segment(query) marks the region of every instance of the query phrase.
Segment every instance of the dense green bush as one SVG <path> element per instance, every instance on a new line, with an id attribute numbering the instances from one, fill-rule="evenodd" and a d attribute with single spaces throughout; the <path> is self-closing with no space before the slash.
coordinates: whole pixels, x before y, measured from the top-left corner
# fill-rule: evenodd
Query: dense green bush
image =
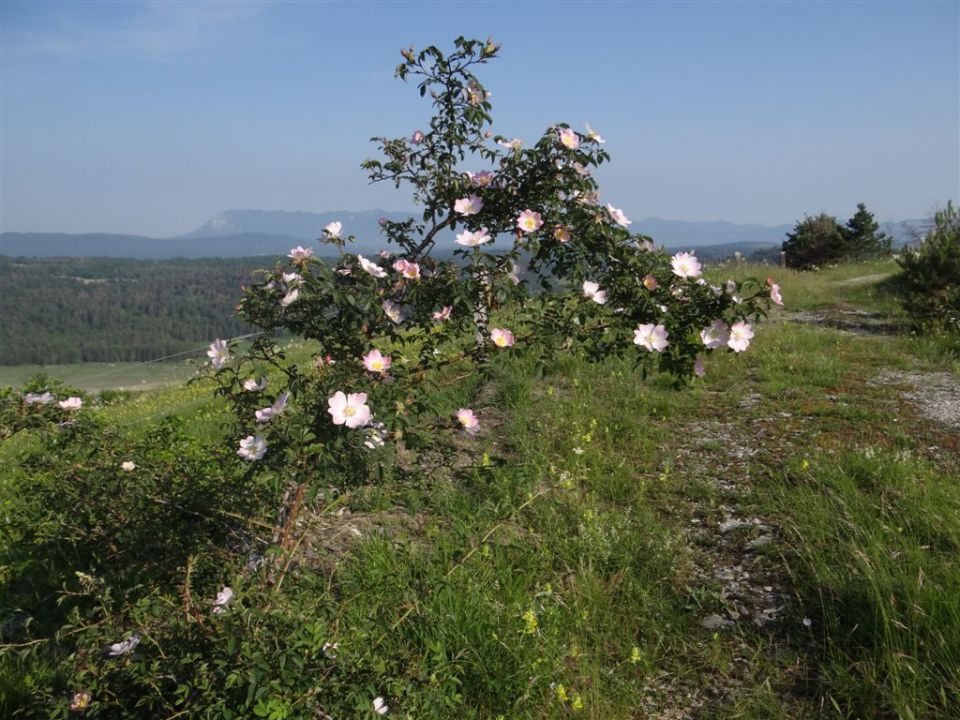
<path id="1" fill-rule="evenodd" d="M 902 293 L 903 305 L 911 317 L 920 325 L 941 325 L 954 329 L 960 329 L 960 211 L 950 202 L 946 207 L 935 214 L 933 226 L 924 238 L 919 247 L 905 250 L 898 261 L 903 270 L 897 279 Z"/>
<path id="2" fill-rule="evenodd" d="M 842 226 L 834 216 L 821 213 L 814 217 L 806 217 L 797 223 L 793 231 L 789 233 L 782 246 L 789 268 L 809 269 L 839 262 L 864 260 L 890 255 L 891 238 L 879 230 L 879 225 L 862 202 L 857 207 L 857 213 Z"/>
<path id="3" fill-rule="evenodd" d="M 808 216 L 797 223 L 793 231 L 789 233 L 781 248 L 786 254 L 787 265 L 794 268 L 807 269 L 839 261 L 842 257 L 843 237 L 843 229 L 834 216 L 822 213 L 813 217 Z"/>

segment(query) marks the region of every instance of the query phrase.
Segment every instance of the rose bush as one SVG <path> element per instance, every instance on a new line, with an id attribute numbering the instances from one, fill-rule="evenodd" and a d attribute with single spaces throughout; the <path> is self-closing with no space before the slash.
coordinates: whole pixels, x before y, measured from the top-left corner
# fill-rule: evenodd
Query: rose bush
<path id="1" fill-rule="evenodd" d="M 333 262 L 317 259 L 311 248 L 293 247 L 285 264 L 261 273 L 259 282 L 246 289 L 239 310 L 244 319 L 266 331 L 283 330 L 320 342 L 323 348 L 311 372 L 284 362 L 282 351 L 270 339 L 259 338 L 249 352 L 235 358 L 219 339 L 209 350 L 221 393 L 230 398 L 237 415 L 238 456 L 294 475 L 294 483 L 310 474 L 345 483 L 375 463 L 380 450 L 395 440 L 409 445 L 429 441 L 437 426 L 457 427 L 465 414 L 440 416 L 429 400 L 430 379 L 443 367 L 468 364 L 478 373 L 488 373 L 493 352 L 534 352 L 545 361 L 562 352 L 584 353 L 594 359 L 631 354 L 641 372 L 659 368 L 683 379 L 706 372 L 705 359 L 711 352 L 743 352 L 754 334 L 749 323 L 781 298 L 775 283 L 768 289 L 755 282 L 709 286 L 694 254 L 682 252 L 670 257 L 647 237 L 630 233 L 627 214 L 602 199 L 591 170 L 609 159 L 603 138 L 588 126 L 583 133 L 565 123 L 550 126 L 532 146 L 493 132 L 490 97 L 472 69 L 498 56 L 496 43 L 460 38 L 449 55 L 434 47 L 404 50 L 396 77 L 416 81 L 420 95 L 432 100 L 433 114 L 426 126 L 400 138 L 374 137 L 383 158 L 362 163 L 372 181 L 410 187 L 422 217 L 380 223 L 388 250 L 371 259 L 348 251 L 353 238 L 338 221 L 325 227 L 322 240 L 335 246 L 340 256 Z M 264 389 L 258 380 L 271 366 L 284 379 L 280 385 Z M 470 413 L 472 434 L 483 424 L 468 407 L 459 410 Z"/>
<path id="2" fill-rule="evenodd" d="M 42 442 L 25 448 L 15 480 L 19 496 L 6 512 L 0 566 L 0 682 L 13 677 L 0 708 L 24 717 L 359 717 L 405 713 L 418 717 L 468 717 L 479 698 L 497 709 L 537 703 L 565 688 L 548 684 L 571 657 L 557 653 L 569 640 L 561 598 L 548 584 L 521 591 L 455 574 L 447 560 L 534 501 L 532 467 L 499 467 L 487 457 L 469 470 L 478 500 L 466 507 L 448 547 L 434 537 L 419 557 L 396 559 L 405 572 L 382 571 L 376 543 L 339 563 L 336 576 L 296 568 L 297 512 L 312 490 L 366 482 L 398 450 L 438 444 L 443 433 L 483 434 L 485 410 L 470 406 L 469 389 L 501 368 L 496 356 L 524 354 L 524 364 L 546 364 L 565 354 L 630 357 L 640 374 L 657 368 L 683 380 L 705 373 L 710 353 L 746 351 L 754 335 L 750 323 L 781 297 L 775 282 L 709 285 L 692 253 L 669 256 L 644 236 L 631 234 L 625 211 L 602 200 L 591 170 L 608 159 L 602 136 L 561 123 L 551 127 L 533 145 L 492 133 L 489 97 L 471 69 L 497 56 L 495 44 L 459 38 L 453 52 L 405 50 L 397 73 L 431 98 L 435 113 L 425 126 L 400 139 L 376 138 L 383 158 L 364 163 L 372 180 L 411 187 L 422 214 L 406 221 L 381 223 L 391 253 L 368 257 L 351 253 L 349 229 L 334 221 L 322 237 L 339 251 L 334 261 L 320 259 L 314 247 L 298 247 L 244 292 L 239 313 L 265 331 L 284 330 L 322 345 L 312 364 L 297 363 L 264 334 L 245 349 L 219 339 L 209 347 L 209 374 L 233 410 L 228 445 L 198 442 L 174 419 L 139 434 L 105 427 L 80 392 L 39 378 L 21 392 L 0 393 L 0 437 L 37 429 Z M 612 570 L 657 553 L 655 548 L 624 541 L 624 518 L 609 513 L 591 519 L 575 552 Z M 505 579 L 523 570 L 535 578 L 548 566 L 535 543 L 504 554 Z M 443 593 L 480 599 L 481 614 L 452 619 Z M 438 595 L 435 611 L 416 605 L 432 587 Z M 461 555 L 464 561 L 491 552 L 483 543 Z M 435 386 L 476 376 L 445 395 Z M 424 572 L 434 549 L 439 576 Z M 420 615 L 417 629 L 402 626 L 414 610 Z M 414 603 L 396 617 L 397 599 Z"/>

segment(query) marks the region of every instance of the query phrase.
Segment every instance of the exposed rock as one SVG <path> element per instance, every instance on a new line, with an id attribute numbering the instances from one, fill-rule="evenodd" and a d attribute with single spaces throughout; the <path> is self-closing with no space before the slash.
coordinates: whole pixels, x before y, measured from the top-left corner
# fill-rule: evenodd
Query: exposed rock
<path id="1" fill-rule="evenodd" d="M 733 625 L 734 623 L 730 620 L 719 615 L 713 614 L 703 619 L 701 623 L 702 627 L 708 630 L 714 630 L 723 629 Z"/>

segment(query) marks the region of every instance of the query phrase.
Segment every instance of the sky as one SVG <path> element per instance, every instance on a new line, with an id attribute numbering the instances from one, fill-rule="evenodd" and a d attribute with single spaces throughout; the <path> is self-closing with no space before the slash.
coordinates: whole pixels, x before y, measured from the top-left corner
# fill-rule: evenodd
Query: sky
<path id="1" fill-rule="evenodd" d="M 435 45 L 448 50 L 458 34 L 501 42 L 500 57 L 476 71 L 492 97 L 495 132 L 532 141 L 555 122 L 591 123 L 606 139 L 612 162 L 600 169 L 601 200 L 623 208 L 630 217 L 782 225 L 822 211 L 847 219 L 863 201 L 880 221 L 927 217 L 937 207 L 960 197 L 960 3 L 954 2 L 471 2 L 57 2 L 0 0 L 0 228 L 4 231 L 131 233 L 161 237 L 188 233 L 221 210 L 405 210 L 413 207 L 409 194 L 390 185 L 370 185 L 359 162 L 377 154 L 371 136 L 406 136 L 427 123 L 430 108 L 413 86 L 393 78 L 401 47 Z"/>

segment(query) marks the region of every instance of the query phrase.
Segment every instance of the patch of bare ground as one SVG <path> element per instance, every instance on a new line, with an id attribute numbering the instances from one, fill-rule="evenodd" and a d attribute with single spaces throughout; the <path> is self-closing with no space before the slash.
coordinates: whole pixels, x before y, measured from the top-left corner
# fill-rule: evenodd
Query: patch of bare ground
<path id="1" fill-rule="evenodd" d="M 815 453 L 829 453 L 853 443 L 883 443 L 887 437 L 887 422 L 897 421 L 905 430 L 925 436 L 929 458 L 953 468 L 960 453 L 960 378 L 949 373 L 886 369 L 870 380 L 849 374 L 837 388 L 826 388 L 823 398 L 785 397 L 779 407 L 767 404 L 761 396 L 748 392 L 731 405 L 728 393 L 709 396 L 700 417 L 671 430 L 675 440 L 669 450 L 675 464 L 668 471 L 683 480 L 666 512 L 685 521 L 684 532 L 694 565 L 688 581 L 691 612 L 696 612 L 705 647 L 716 633 L 733 655 L 727 666 L 695 681 L 678 682 L 673 688 L 651 686 L 650 698 L 669 698 L 662 713 L 650 706 L 648 716 L 704 720 L 715 716 L 719 708 L 732 706 L 741 688 L 755 687 L 758 653 L 764 658 L 764 672 L 777 671 L 767 680 L 776 684 L 778 697 L 791 717 L 817 716 L 806 693 L 813 669 L 798 660 L 797 653 L 807 633 L 780 549 L 787 539 L 776 517 L 756 513 L 755 482 L 779 467 L 779 457 L 795 457 L 803 446 Z M 855 404 L 877 416 L 853 426 L 835 408 Z"/>
<path id="2" fill-rule="evenodd" d="M 322 509 L 306 510 L 297 522 L 290 564 L 291 569 L 334 571 L 338 563 L 359 543 L 372 537 L 386 537 L 396 542 L 415 546 L 424 539 L 430 518 L 423 513 L 412 514 L 401 508 L 368 512 L 351 509 L 349 496 L 335 512 L 327 512 Z M 508 440 L 496 441 L 491 446 L 487 440 L 501 436 L 497 429 L 503 424 L 507 413 L 493 405 L 480 405 L 492 401 L 494 390 L 487 386 L 481 390 L 475 405 L 482 420 L 479 431 L 475 435 L 438 427 L 438 436 L 445 433 L 445 438 L 419 450 L 413 450 L 397 442 L 395 460 L 397 468 L 406 473 L 416 473 L 433 486 L 454 481 L 459 474 L 476 465 L 480 456 L 479 448 L 486 443 L 501 458 L 511 458 L 511 448 Z M 523 532 L 507 523 L 490 541 L 507 544 Z"/>
<path id="3" fill-rule="evenodd" d="M 874 284 L 890 277 L 894 274 L 892 273 L 876 273 L 855 277 L 835 283 L 840 286 L 857 286 L 870 284 Z"/>
<path id="4" fill-rule="evenodd" d="M 780 316 L 787 321 L 808 324 L 831 328 L 846 334 L 880 337 L 897 335 L 898 326 L 883 315 L 856 308 L 829 308 L 824 310 L 812 311 L 783 312 Z"/>
<path id="5" fill-rule="evenodd" d="M 374 537 L 386 537 L 405 544 L 415 543 L 423 534 L 427 519 L 424 514 L 411 514 L 401 508 L 374 512 L 354 512 L 347 508 L 341 508 L 333 513 L 319 513 L 308 515 L 301 520 L 299 550 L 294 560 L 295 565 L 307 569 L 322 569 L 329 573 L 334 571 L 338 562 L 359 543 Z"/>
<path id="6" fill-rule="evenodd" d="M 960 430 L 960 378 L 948 372 L 927 372 L 886 369 L 871 380 L 869 384 L 893 388 L 914 407 L 920 415 L 929 420 L 947 427 L 952 430 Z"/>
<path id="7" fill-rule="evenodd" d="M 782 536 L 776 519 L 751 512 L 754 474 L 776 465 L 776 455 L 784 444 L 801 443 L 806 417 L 763 409 L 760 395 L 748 394 L 740 398 L 740 407 L 718 416 L 689 422 L 675 433 L 679 443 L 671 449 L 675 464 L 673 471 L 685 479 L 680 500 L 686 519 L 685 535 L 692 552 L 694 567 L 688 588 L 691 610 L 698 614 L 704 644 L 717 632 L 734 654 L 727 667 L 710 677 L 700 679 L 697 690 L 687 690 L 683 696 L 697 701 L 686 704 L 684 713 L 664 717 L 707 718 L 735 698 L 741 685 L 748 685 L 758 649 L 766 656 L 766 665 L 778 667 L 777 684 L 786 689 L 802 684 L 802 670 L 784 659 L 793 656 L 786 643 L 786 623 L 798 623 L 791 605 L 792 592 L 778 549 Z M 804 706 L 803 698 L 786 698 L 784 702 Z M 745 409 L 751 409 L 752 418 L 746 419 Z M 717 397 L 722 407 L 725 398 Z"/>
<path id="8" fill-rule="evenodd" d="M 698 716 L 707 703 L 706 693 L 702 688 L 694 687 L 690 682 L 683 682 L 667 673 L 654 676 L 647 682 L 643 696 L 637 699 L 637 713 L 630 716 L 636 718 L 663 720 L 690 720 Z"/>

